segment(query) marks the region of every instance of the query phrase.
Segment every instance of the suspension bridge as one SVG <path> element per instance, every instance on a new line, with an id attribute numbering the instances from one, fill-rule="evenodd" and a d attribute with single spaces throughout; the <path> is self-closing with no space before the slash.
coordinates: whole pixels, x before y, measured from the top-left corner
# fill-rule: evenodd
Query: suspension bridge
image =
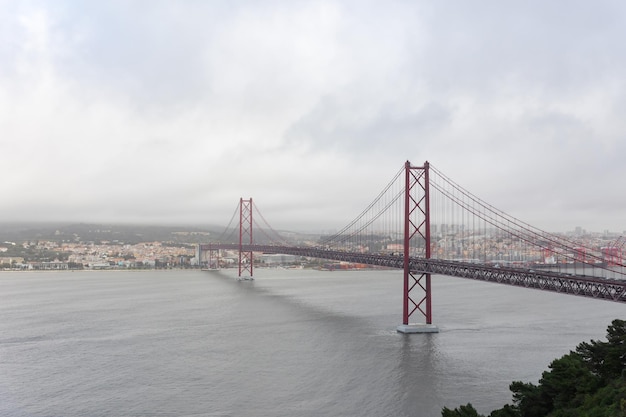
<path id="1" fill-rule="evenodd" d="M 624 263 L 624 237 L 589 242 L 580 238 L 550 233 L 534 227 L 497 209 L 466 190 L 427 162 L 417 167 L 407 161 L 378 195 L 356 218 L 337 233 L 320 237 L 314 242 L 292 242 L 272 228 L 251 198 L 240 200 L 228 226 L 216 240 L 198 247 L 200 261 L 209 268 L 219 268 L 224 251 L 236 252 L 239 278 L 252 280 L 255 264 L 254 254 L 285 254 L 305 258 L 319 258 L 338 262 L 384 268 L 397 268 L 404 272 L 402 323 L 397 330 L 404 333 L 438 332 L 432 321 L 432 275 L 445 275 L 612 301 L 626 303 L 626 267 Z"/>

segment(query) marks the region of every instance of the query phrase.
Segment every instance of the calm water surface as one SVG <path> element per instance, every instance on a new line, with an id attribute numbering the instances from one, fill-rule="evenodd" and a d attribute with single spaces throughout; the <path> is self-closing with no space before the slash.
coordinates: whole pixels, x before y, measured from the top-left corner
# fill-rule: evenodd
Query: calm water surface
<path id="1" fill-rule="evenodd" d="M 200 271 L 0 273 L 0 416 L 439 416 L 442 406 L 454 407 L 471 401 L 483 414 L 510 401 L 509 383 L 514 380 L 536 382 L 551 360 L 568 352 L 583 340 L 604 339 L 606 328 L 613 318 L 626 318 L 626 307 L 621 304 L 439 276 L 433 277 L 434 322 L 442 330 L 439 334 L 403 335 L 394 330 L 401 320 L 401 271 L 332 272 L 258 269 L 254 281 L 237 281 L 235 271 L 207 272 Z"/>

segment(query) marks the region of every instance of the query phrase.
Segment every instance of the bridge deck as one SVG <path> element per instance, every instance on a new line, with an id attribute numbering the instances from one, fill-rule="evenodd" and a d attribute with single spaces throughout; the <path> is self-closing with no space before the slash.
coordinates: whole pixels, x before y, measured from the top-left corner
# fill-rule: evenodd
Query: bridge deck
<path id="1" fill-rule="evenodd" d="M 550 271 L 508 267 L 500 267 L 482 264 L 445 260 L 411 257 L 409 261 L 409 269 L 415 273 L 428 273 L 458 277 L 555 292 L 626 303 L 626 281 L 583 275 L 576 275 Z M 319 258 L 347 262 L 401 269 L 405 268 L 403 256 L 399 255 L 360 253 L 348 252 L 316 248 L 264 245 L 244 245 L 240 248 L 239 244 L 208 244 L 200 246 L 200 250 L 238 250 L 267 253 L 282 254 L 288 254 L 305 257 Z"/>

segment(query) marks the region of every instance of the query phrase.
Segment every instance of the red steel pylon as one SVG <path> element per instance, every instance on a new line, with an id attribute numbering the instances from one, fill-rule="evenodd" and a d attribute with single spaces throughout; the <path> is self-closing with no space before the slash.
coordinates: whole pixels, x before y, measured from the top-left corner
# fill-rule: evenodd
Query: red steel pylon
<path id="1" fill-rule="evenodd" d="M 430 213 L 429 178 L 429 164 L 426 160 L 423 167 L 413 167 L 408 160 L 405 165 L 405 213 L 404 236 L 404 258 L 403 262 L 404 272 L 403 317 L 403 325 L 409 325 L 412 314 L 419 310 L 424 317 L 427 325 L 432 325 L 431 290 L 431 273 L 416 273 L 410 270 L 411 243 L 420 237 L 424 240 L 424 257 L 428 260 L 431 256 Z"/>
<path id="2" fill-rule="evenodd" d="M 251 279 L 253 275 L 253 252 L 250 250 L 244 250 L 243 245 L 253 245 L 253 236 L 252 232 L 253 222 L 252 212 L 253 212 L 252 198 L 245 200 L 241 197 L 240 202 L 240 220 L 239 224 L 240 228 L 239 239 L 239 277 L 241 277 L 243 272 L 248 272 Z"/>

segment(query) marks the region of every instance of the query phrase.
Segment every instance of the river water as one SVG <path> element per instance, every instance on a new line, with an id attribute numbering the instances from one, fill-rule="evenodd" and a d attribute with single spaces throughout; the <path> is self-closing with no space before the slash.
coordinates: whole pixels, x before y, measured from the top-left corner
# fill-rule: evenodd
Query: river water
<path id="1" fill-rule="evenodd" d="M 237 281 L 234 269 L 217 272 L 197 271 L 0 272 L 0 415 L 5 416 L 379 416 L 440 416 L 441 409 L 471 402 L 484 414 L 512 400 L 507 386 L 513 379 L 536 383 L 551 361 L 575 348 L 578 342 L 605 338 L 606 328 L 614 318 L 626 318 L 626 305 L 443 276 L 433 276 L 433 315 L 441 333 L 404 335 L 395 331 L 401 320 L 402 271 L 334 271 L 256 269 L 254 281 Z"/>

